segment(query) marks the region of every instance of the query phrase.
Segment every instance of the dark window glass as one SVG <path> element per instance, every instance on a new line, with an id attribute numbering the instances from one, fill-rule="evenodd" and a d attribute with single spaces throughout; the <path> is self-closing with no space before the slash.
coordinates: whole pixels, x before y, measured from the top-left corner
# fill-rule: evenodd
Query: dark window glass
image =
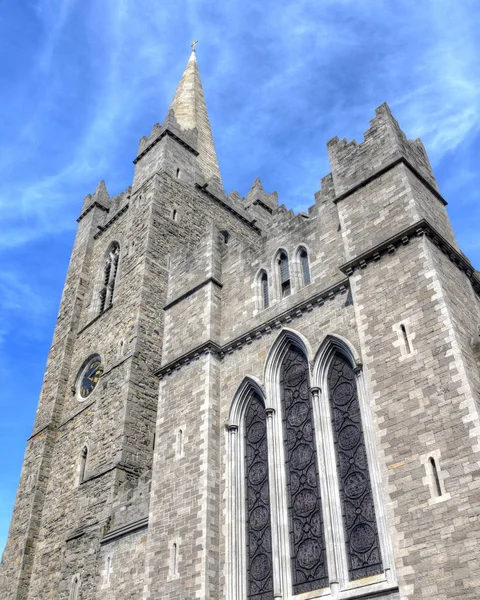
<path id="1" fill-rule="evenodd" d="M 300 253 L 301 271 L 302 269 L 303 285 L 307 285 L 311 282 L 309 265 L 308 256 L 306 250 L 302 249 Z"/>
<path id="2" fill-rule="evenodd" d="M 293 593 L 298 594 L 322 588 L 328 586 L 328 578 L 323 527 L 323 519 L 317 465 L 312 408 L 309 385 L 308 365 L 305 355 L 298 349 L 291 345 L 282 364 L 280 385 L 281 389 L 284 430 L 290 539 Z"/>
<path id="3" fill-rule="evenodd" d="M 261 277 L 261 286 L 262 296 L 263 308 L 268 308 L 269 304 L 269 297 L 268 282 L 268 278 L 266 273 L 263 273 Z"/>
<path id="4" fill-rule="evenodd" d="M 282 297 L 285 297 L 291 294 L 290 277 L 288 258 L 284 252 L 281 252 L 278 259 L 280 280 L 281 285 Z"/>
<path id="5" fill-rule="evenodd" d="M 350 579 L 355 580 L 380 573 L 383 569 L 370 479 L 358 398 L 355 373 L 345 358 L 337 354 L 334 358 L 328 376 L 329 393 L 338 473 Z"/>
<path id="6" fill-rule="evenodd" d="M 246 488 L 246 508 L 247 572 L 247 594 L 248 600 L 273 600 L 273 579 L 270 506 L 268 464 L 268 454 L 265 410 L 261 400 L 254 394 L 250 401 L 245 418 L 245 466 Z"/>

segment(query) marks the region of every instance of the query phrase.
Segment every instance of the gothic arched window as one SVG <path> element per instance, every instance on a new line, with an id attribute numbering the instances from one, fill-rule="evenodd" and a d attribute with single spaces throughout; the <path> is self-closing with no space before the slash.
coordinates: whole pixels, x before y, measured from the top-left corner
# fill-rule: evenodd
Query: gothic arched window
<path id="1" fill-rule="evenodd" d="M 281 364 L 280 385 L 283 417 L 287 488 L 293 593 L 298 594 L 323 588 L 328 585 L 327 563 L 324 538 L 322 505 L 318 477 L 315 435 L 310 391 L 308 362 L 303 352 L 294 346 L 290 345 Z"/>
<path id="2" fill-rule="evenodd" d="M 107 251 L 104 263 L 102 278 L 102 286 L 99 293 L 99 313 L 103 312 L 112 305 L 118 267 L 120 248 L 118 242 L 113 242 Z"/>
<path id="3" fill-rule="evenodd" d="M 365 444 L 360 411 L 355 373 L 349 363 L 343 355 L 338 353 L 333 357 L 328 374 L 328 383 L 333 435 L 334 440 L 345 536 L 349 575 L 351 581 L 377 574 L 382 572 L 382 560 Z"/>
<path id="4" fill-rule="evenodd" d="M 266 272 L 263 270 L 259 278 L 260 288 L 260 295 L 261 299 L 260 304 L 261 308 L 264 309 L 269 307 L 269 294 L 268 277 Z"/>
<path id="5" fill-rule="evenodd" d="M 281 296 L 282 298 L 290 295 L 291 291 L 290 271 L 289 266 L 288 256 L 284 251 L 280 251 L 277 259 L 278 265 L 278 270 L 280 285 Z"/>
<path id="6" fill-rule="evenodd" d="M 301 277 L 302 285 L 307 285 L 311 283 L 311 279 L 309 261 L 307 250 L 305 248 L 301 248 L 298 254 L 299 264 L 300 262 Z"/>
<path id="7" fill-rule="evenodd" d="M 273 600 L 272 540 L 271 531 L 270 500 L 266 415 L 264 406 L 258 395 L 252 394 L 245 414 L 244 437 L 245 459 L 246 522 L 247 595 L 248 600 Z"/>

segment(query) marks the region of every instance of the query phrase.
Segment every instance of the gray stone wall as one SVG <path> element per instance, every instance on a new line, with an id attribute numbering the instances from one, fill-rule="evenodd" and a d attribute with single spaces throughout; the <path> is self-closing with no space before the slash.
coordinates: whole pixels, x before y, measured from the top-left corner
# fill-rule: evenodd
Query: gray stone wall
<path id="1" fill-rule="evenodd" d="M 362 364 L 373 449 L 378 463 L 378 489 L 393 549 L 396 579 L 380 597 L 391 600 L 478 598 L 478 466 L 480 458 L 478 411 L 480 393 L 479 304 L 466 260 L 456 252 L 456 241 L 422 144 L 405 138 L 386 105 L 379 108 L 362 143 L 332 140 L 329 144 L 332 173 L 326 176 L 307 215 L 293 215 L 256 181 L 245 201 L 235 192 L 226 197 L 218 185 L 196 181 L 196 134 L 182 132 L 171 115 L 140 142 L 133 187 L 111 199 L 103 183 L 85 200 L 60 308 L 32 438 L 28 442 L 10 533 L 1 568 L 0 597 L 14 600 L 68 599 L 72 577 L 80 574 L 79 600 L 95 598 L 161 600 L 225 599 L 232 569 L 227 542 L 229 523 L 229 456 L 227 430 L 232 400 L 247 375 L 265 389 L 271 384 L 266 368 L 274 341 L 287 330 L 297 333 L 306 345 L 310 365 L 327 335 L 348 340 Z M 98 314 L 104 256 L 112 241 L 120 243 L 120 260 L 112 307 Z M 86 358 L 95 352 L 101 355 L 105 371 L 95 391 L 82 403 L 75 392 L 76 378 Z M 289 255 L 292 294 L 282 299 L 276 258 L 280 248 Z M 269 308 L 261 306 L 258 275 L 262 268 L 269 275 Z M 304 286 L 297 251 L 302 246 L 308 251 L 311 282 Z M 442 495 L 436 494 L 429 458 L 436 460 Z M 81 453 L 88 446 L 85 476 L 80 482 Z"/>

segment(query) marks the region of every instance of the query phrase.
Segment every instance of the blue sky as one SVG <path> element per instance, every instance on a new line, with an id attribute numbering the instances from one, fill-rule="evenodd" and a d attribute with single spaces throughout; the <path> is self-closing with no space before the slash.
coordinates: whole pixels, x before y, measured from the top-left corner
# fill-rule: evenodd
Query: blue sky
<path id="1" fill-rule="evenodd" d="M 0 292 L 1 398 L 0 447 L 3 469 L 0 491 L 0 553 L 5 542 L 27 438 L 30 433 L 82 199 L 104 178 L 111 194 L 118 194 L 131 183 L 138 138 L 149 133 L 154 122 L 162 121 L 189 56 L 191 41 L 198 38 L 197 54 L 225 187 L 245 195 L 254 179 L 260 175 L 267 191 L 278 190 L 280 202 L 299 211 L 311 205 L 321 177 L 329 172 L 325 143 L 334 135 L 360 141 L 376 106 L 387 100 L 408 137 L 421 137 L 428 151 L 461 247 L 476 267 L 480 267 L 479 203 L 480 107 L 480 6 L 477 0 L 299 0 L 231 0 L 224 2 L 185 0 L 0 0 L 1 97 L 0 179 Z"/>

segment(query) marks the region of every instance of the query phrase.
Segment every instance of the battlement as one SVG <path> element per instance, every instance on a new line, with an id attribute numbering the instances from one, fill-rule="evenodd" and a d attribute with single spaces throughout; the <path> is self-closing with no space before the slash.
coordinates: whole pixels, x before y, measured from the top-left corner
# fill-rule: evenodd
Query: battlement
<path id="1" fill-rule="evenodd" d="M 327 145 L 336 195 L 340 196 L 402 157 L 438 192 L 438 187 L 425 149 L 420 139 L 408 140 L 386 103 L 376 108 L 376 115 L 370 122 L 370 126 L 364 135 L 364 141 L 359 144 L 354 140 L 348 142 L 345 138 L 340 140 L 337 136 L 330 140 Z"/>
<path id="2" fill-rule="evenodd" d="M 156 123 L 153 127 L 149 137 L 143 136 L 139 141 L 137 156 L 134 161 L 135 164 L 166 135 L 170 135 L 172 137 L 196 155 L 198 155 L 197 148 L 197 129 L 183 130 L 178 123 L 173 110 L 169 110 L 163 124 Z"/>

